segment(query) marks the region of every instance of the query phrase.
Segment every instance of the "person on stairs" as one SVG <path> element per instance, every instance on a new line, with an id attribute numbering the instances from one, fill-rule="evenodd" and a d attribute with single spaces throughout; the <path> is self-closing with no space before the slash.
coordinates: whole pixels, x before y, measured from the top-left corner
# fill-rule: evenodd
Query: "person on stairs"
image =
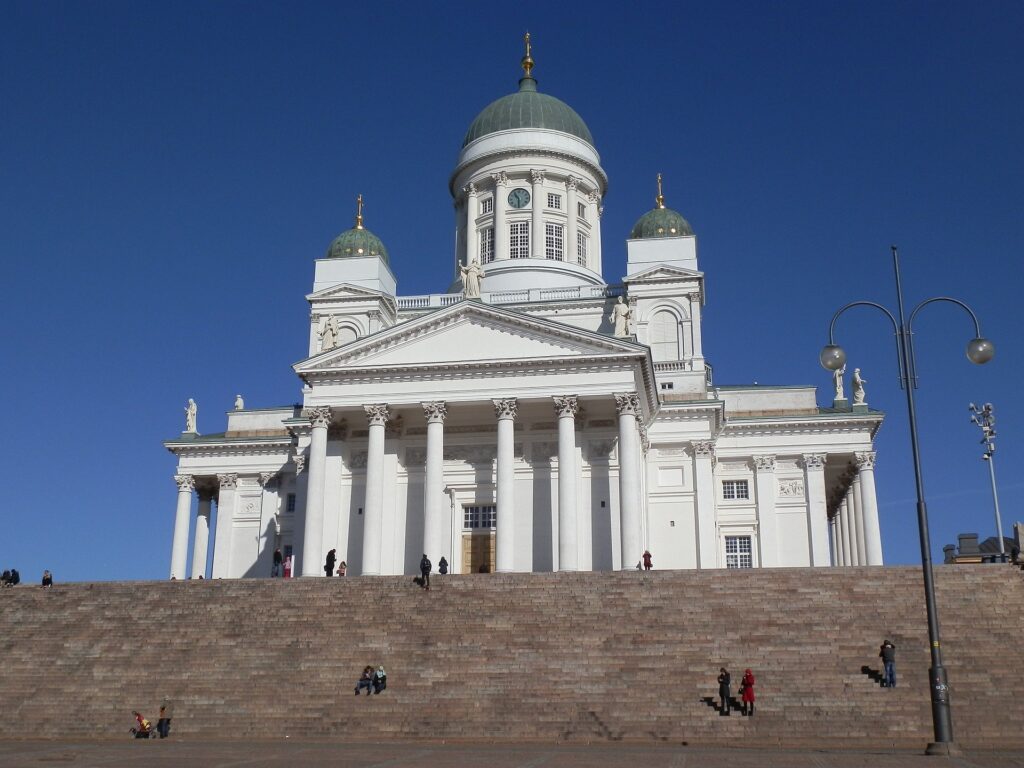
<path id="1" fill-rule="evenodd" d="M 896 647 L 889 639 L 885 639 L 880 648 L 879 657 L 882 658 L 884 667 L 884 675 L 882 683 L 882 687 L 887 687 L 892 688 L 896 687 L 895 659 Z"/>
<path id="2" fill-rule="evenodd" d="M 387 688 L 387 676 L 383 665 L 379 665 L 373 676 L 373 684 L 374 694 L 378 694 Z"/>
<path id="3" fill-rule="evenodd" d="M 367 696 L 369 696 L 373 685 L 373 679 L 374 671 L 372 666 L 366 666 L 364 669 L 355 689 L 355 695 L 358 696 L 361 690 L 365 688 L 367 692 Z"/>
<path id="4" fill-rule="evenodd" d="M 280 577 L 283 564 L 283 557 L 281 549 L 279 547 L 274 549 L 271 576 L 273 578 Z"/>
<path id="5" fill-rule="evenodd" d="M 152 730 L 152 726 L 150 722 L 137 711 L 133 711 L 133 715 L 135 719 L 135 724 L 130 730 L 136 739 L 148 739 Z"/>
<path id="6" fill-rule="evenodd" d="M 327 554 L 324 567 L 325 577 L 333 577 L 336 559 L 336 549 L 331 549 Z"/>
<path id="7" fill-rule="evenodd" d="M 424 553 L 420 562 L 420 569 L 422 581 L 422 587 L 426 590 L 430 590 L 430 572 L 432 568 L 432 564 L 425 553 Z"/>
<path id="8" fill-rule="evenodd" d="M 731 677 L 726 668 L 722 667 L 718 676 L 719 694 L 721 701 L 721 708 L 720 715 L 725 716 L 730 716 L 730 705 L 731 697 L 730 693 L 731 681 Z"/>
<path id="9" fill-rule="evenodd" d="M 742 714 L 745 716 L 753 716 L 754 712 L 755 696 L 754 688 L 755 684 L 755 678 L 750 669 L 746 669 L 742 679 L 739 690 L 741 695 L 742 707 Z"/>
<path id="10" fill-rule="evenodd" d="M 448 574 L 449 566 L 448 562 L 444 556 L 442 556 L 439 561 L 438 568 L 439 566 L 439 574 L 444 575 Z"/>
<path id="11" fill-rule="evenodd" d="M 160 739 L 168 738 L 171 720 L 173 713 L 173 704 L 168 697 L 164 697 L 160 706 L 157 726 L 157 730 Z"/>
<path id="12" fill-rule="evenodd" d="M 645 571 L 648 571 L 652 569 L 652 556 L 649 550 L 645 550 L 642 557 L 643 565 Z"/>

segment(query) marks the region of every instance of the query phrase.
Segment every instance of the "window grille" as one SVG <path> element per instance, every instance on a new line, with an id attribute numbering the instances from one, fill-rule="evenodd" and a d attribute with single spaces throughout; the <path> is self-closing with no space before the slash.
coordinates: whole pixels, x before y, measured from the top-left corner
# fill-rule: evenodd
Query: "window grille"
<path id="1" fill-rule="evenodd" d="M 577 207 L 577 214 L 579 219 L 586 221 L 586 204 L 578 202 Z"/>
<path id="2" fill-rule="evenodd" d="M 494 250 L 495 246 L 494 235 L 494 227 L 489 227 L 481 230 L 479 255 L 481 263 L 491 263 L 494 259 Z"/>
<path id="3" fill-rule="evenodd" d="M 586 267 L 588 262 L 588 253 L 589 243 L 588 236 L 581 232 L 577 232 L 577 260 L 579 265 Z"/>
<path id="4" fill-rule="evenodd" d="M 563 229 L 562 225 L 547 223 L 545 226 L 545 252 L 546 258 L 550 259 L 563 260 Z"/>
<path id="5" fill-rule="evenodd" d="M 286 512 L 290 513 L 295 512 L 296 506 L 296 494 L 292 493 L 288 493 L 286 499 Z"/>
<path id="6" fill-rule="evenodd" d="M 749 499 L 748 480 L 726 480 L 722 482 L 723 492 L 723 498 L 728 500 L 743 499 Z"/>
<path id="7" fill-rule="evenodd" d="M 752 557 L 752 541 L 751 536 L 725 536 L 725 543 L 726 565 L 727 569 L 748 568 L 753 568 Z"/>
<path id="8" fill-rule="evenodd" d="M 561 195 L 552 193 L 548 193 L 547 198 L 548 204 L 548 208 L 557 210 L 561 210 Z"/>
<path id="9" fill-rule="evenodd" d="M 510 258 L 529 258 L 529 222 L 515 222 L 510 224 Z"/>
<path id="10" fill-rule="evenodd" d="M 464 530 L 494 529 L 496 524 L 496 506 L 492 505 L 484 505 L 482 506 L 464 506 Z"/>
<path id="11" fill-rule="evenodd" d="M 481 214 L 487 214 L 492 213 L 493 209 L 493 197 L 488 197 L 481 200 L 480 204 L 481 210 L 480 209 Z"/>

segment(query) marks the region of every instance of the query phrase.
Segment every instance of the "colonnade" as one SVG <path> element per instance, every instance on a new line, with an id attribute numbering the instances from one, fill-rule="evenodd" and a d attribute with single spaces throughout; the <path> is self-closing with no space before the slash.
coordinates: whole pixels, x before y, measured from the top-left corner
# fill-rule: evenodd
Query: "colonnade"
<path id="1" fill-rule="evenodd" d="M 833 500 L 833 510 L 830 520 L 830 533 L 834 566 L 882 565 L 882 550 L 874 475 L 875 451 L 866 451 L 854 453 L 854 468 L 844 477 L 845 491 Z"/>

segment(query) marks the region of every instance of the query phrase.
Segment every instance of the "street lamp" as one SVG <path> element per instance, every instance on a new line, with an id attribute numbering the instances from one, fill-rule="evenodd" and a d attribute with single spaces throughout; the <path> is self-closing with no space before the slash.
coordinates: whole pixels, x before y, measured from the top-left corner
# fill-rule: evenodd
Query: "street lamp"
<path id="1" fill-rule="evenodd" d="M 961 307 L 969 314 L 974 324 L 975 336 L 967 345 L 966 354 L 971 363 L 983 364 L 992 359 L 995 350 L 992 342 L 982 337 L 977 317 L 968 305 L 957 299 L 946 297 L 935 297 L 922 301 L 912 311 L 906 321 L 897 247 L 891 246 L 895 275 L 898 309 L 897 316 L 878 303 L 866 301 L 855 301 L 839 309 L 833 317 L 829 329 L 829 344 L 822 349 L 819 358 L 823 367 L 831 371 L 841 370 L 846 361 L 845 351 L 835 343 L 834 332 L 836 321 L 847 310 L 857 306 L 869 306 L 880 310 L 891 320 L 896 336 L 901 387 L 906 391 L 908 416 L 917 499 L 917 511 L 931 658 L 929 673 L 932 715 L 935 740 L 926 750 L 928 754 L 952 754 L 957 751 L 953 737 L 947 676 L 941 660 L 940 634 L 935 596 L 928 523 L 921 468 L 914 391 L 918 386 L 913 342 L 912 325 L 917 313 L 927 305 L 937 302 L 948 302 Z"/>
<path id="2" fill-rule="evenodd" d="M 972 402 L 969 407 L 972 422 L 981 428 L 983 435 L 981 442 L 985 447 L 982 458 L 988 462 L 994 504 L 997 535 L 1000 555 L 1005 557 L 1005 550 L 994 468 L 995 439 L 996 433 L 994 426 L 995 422 L 994 409 L 991 403 L 986 403 L 983 407 L 979 408 Z"/>

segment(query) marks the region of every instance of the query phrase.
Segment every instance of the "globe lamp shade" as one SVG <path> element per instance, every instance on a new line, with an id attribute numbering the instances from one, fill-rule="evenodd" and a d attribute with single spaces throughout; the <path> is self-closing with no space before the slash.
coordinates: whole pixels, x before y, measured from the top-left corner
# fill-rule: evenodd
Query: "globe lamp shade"
<path id="1" fill-rule="evenodd" d="M 821 365 L 826 369 L 832 371 L 840 370 L 846 363 L 846 354 L 842 347 L 831 344 L 825 346 L 820 353 L 819 358 Z"/>
<path id="2" fill-rule="evenodd" d="M 968 358 L 972 363 L 981 365 L 990 361 L 994 356 L 994 345 L 990 340 L 983 338 L 974 338 L 968 344 L 966 350 L 966 354 Z"/>

